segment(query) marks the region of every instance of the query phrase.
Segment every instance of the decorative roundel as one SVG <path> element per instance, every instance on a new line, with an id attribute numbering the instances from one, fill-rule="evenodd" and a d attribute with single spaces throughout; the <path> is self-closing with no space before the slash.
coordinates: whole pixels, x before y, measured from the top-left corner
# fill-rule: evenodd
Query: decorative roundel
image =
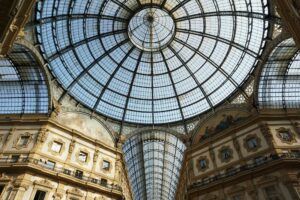
<path id="1" fill-rule="evenodd" d="M 263 50 L 268 33 L 269 25 L 267 20 L 269 13 L 268 5 L 266 0 L 212 0 L 208 1 L 192 0 L 65 0 L 44 0 L 37 3 L 36 19 L 37 23 L 36 29 L 37 37 L 42 52 L 52 73 L 67 92 L 77 100 L 92 110 L 108 117 L 121 121 L 142 124 L 162 124 L 182 121 L 196 116 L 215 107 L 223 102 L 242 86 L 252 72 Z"/>

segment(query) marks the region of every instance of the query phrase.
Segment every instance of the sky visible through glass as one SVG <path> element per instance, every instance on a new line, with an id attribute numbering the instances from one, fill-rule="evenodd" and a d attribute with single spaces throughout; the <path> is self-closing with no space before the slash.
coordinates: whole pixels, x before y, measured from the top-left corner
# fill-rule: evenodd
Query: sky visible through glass
<path id="1" fill-rule="evenodd" d="M 208 1 L 192 0 L 75 0 L 46 0 L 37 2 L 36 17 L 37 23 L 36 30 L 38 40 L 41 44 L 41 50 L 47 62 L 52 73 L 67 92 L 77 100 L 92 110 L 101 114 L 120 121 L 142 124 L 159 124 L 170 123 L 185 120 L 196 116 L 215 107 L 240 88 L 252 72 L 262 52 L 268 32 L 269 23 L 265 19 L 269 13 L 267 0 L 212 0 Z"/>

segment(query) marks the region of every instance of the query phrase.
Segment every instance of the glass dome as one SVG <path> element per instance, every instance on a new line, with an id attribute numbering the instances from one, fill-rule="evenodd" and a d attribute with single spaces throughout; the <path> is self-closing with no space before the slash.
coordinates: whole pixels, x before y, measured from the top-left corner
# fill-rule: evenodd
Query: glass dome
<path id="1" fill-rule="evenodd" d="M 77 100 L 94 111 L 111 118 L 126 122 L 142 124 L 159 124 L 170 123 L 189 119 L 213 108 L 222 102 L 240 88 L 252 72 L 263 49 L 268 32 L 269 24 L 266 19 L 269 14 L 267 0 L 212 0 L 208 1 L 190 0 L 65 0 L 56 1 L 51 0 L 44 0 L 37 3 L 36 13 L 37 27 L 37 36 L 43 54 L 49 65 L 50 70 L 67 92 Z"/>

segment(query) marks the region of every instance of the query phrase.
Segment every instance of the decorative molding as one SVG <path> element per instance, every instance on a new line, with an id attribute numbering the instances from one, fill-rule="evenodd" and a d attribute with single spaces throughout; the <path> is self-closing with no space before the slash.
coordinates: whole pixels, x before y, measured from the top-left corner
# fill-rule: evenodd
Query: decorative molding
<path id="1" fill-rule="evenodd" d="M 62 199 L 64 195 L 61 193 L 54 193 L 53 197 L 54 199 L 52 200 L 61 200 Z"/>
<path id="2" fill-rule="evenodd" d="M 244 141 L 243 145 L 245 149 L 246 149 L 248 153 L 251 152 L 256 152 L 260 147 L 261 149 L 261 139 L 255 134 L 250 134 L 246 136 L 243 141 Z M 253 138 L 254 138 L 255 138 L 257 143 L 257 146 L 254 148 L 250 148 L 248 144 L 248 141 Z"/>
<path id="3" fill-rule="evenodd" d="M 232 136 L 232 139 L 234 147 L 237 152 L 240 159 L 244 156 L 242 156 L 241 147 L 238 140 L 236 136 L 234 136 L 236 135 Z"/>
<path id="4" fill-rule="evenodd" d="M 46 141 L 48 134 L 48 130 L 45 128 L 41 128 L 37 136 L 36 137 L 36 141 L 34 145 L 33 151 L 36 151 L 34 150 L 39 149 L 42 144 Z"/>
<path id="5" fill-rule="evenodd" d="M 210 147 L 209 150 L 209 155 L 212 161 L 214 168 L 218 168 L 217 167 L 216 161 L 215 154 L 213 147 Z"/>
<path id="6" fill-rule="evenodd" d="M 203 156 L 199 157 L 196 161 L 196 166 L 198 170 L 198 172 L 204 172 L 209 169 L 209 161 L 206 156 Z M 205 160 L 206 164 L 206 167 L 205 168 L 201 168 L 200 162 L 201 160 Z"/>
<path id="7" fill-rule="evenodd" d="M 84 195 L 82 191 L 80 189 L 76 188 L 71 188 L 73 189 L 68 189 L 67 192 L 69 194 L 77 197 L 81 197 L 81 199 Z"/>
<path id="8" fill-rule="evenodd" d="M 99 150 L 95 150 L 93 158 L 93 162 L 96 163 L 98 159 L 100 151 Z"/>
<path id="9" fill-rule="evenodd" d="M 12 186 L 15 188 L 24 188 L 25 192 L 29 187 L 30 183 L 28 181 L 25 182 L 28 182 L 27 184 L 21 180 L 16 179 L 17 180 L 15 180 L 12 182 Z"/>
<path id="10" fill-rule="evenodd" d="M 233 150 L 228 146 L 224 146 L 218 150 L 219 154 L 218 152 L 218 156 L 222 163 L 226 163 L 230 162 L 233 158 Z M 229 157 L 226 159 L 224 159 L 222 155 L 225 150 L 228 150 L 229 154 Z"/>
<path id="11" fill-rule="evenodd" d="M 211 126 L 211 121 L 213 120 L 214 121 L 216 117 L 219 117 L 223 115 L 230 115 L 234 117 L 234 119 L 235 123 L 225 130 L 225 129 L 220 132 L 226 131 L 230 131 L 233 130 L 235 125 L 239 125 L 243 123 L 243 120 L 250 117 L 254 115 L 251 111 L 252 106 L 250 106 L 246 104 L 225 104 L 221 106 L 220 106 L 213 111 L 205 114 L 201 116 L 201 118 L 191 133 L 191 137 L 193 144 L 197 144 L 203 139 L 202 137 L 206 134 L 204 133 L 208 131 L 208 133 L 213 132 L 217 125 Z M 237 111 L 242 119 L 238 120 L 237 120 L 236 115 Z M 221 120 L 218 122 L 221 123 Z"/>
<path id="12" fill-rule="evenodd" d="M 278 183 L 278 177 L 274 176 L 273 176 L 265 175 L 267 176 L 262 176 L 257 182 L 258 185 L 263 185 L 271 183 Z"/>
<path id="13" fill-rule="evenodd" d="M 26 133 L 19 134 L 17 138 L 13 141 L 13 145 L 12 147 L 17 149 L 18 150 L 23 148 L 27 148 L 32 141 L 33 140 L 33 136 L 34 134 L 28 132 L 24 132 Z M 28 136 L 29 138 L 27 144 L 23 145 L 19 145 L 18 143 L 22 136 Z"/>
<path id="14" fill-rule="evenodd" d="M 68 152 L 71 154 L 73 151 L 75 146 L 75 142 L 76 142 L 73 138 L 70 143 Z"/>
<path id="15" fill-rule="evenodd" d="M 7 136 L 4 142 L 6 144 L 8 144 L 8 142 L 13 134 L 15 133 L 16 129 L 17 128 L 11 128 L 11 129 L 7 135 Z"/>
<path id="16" fill-rule="evenodd" d="M 189 136 L 183 134 L 179 132 L 169 128 L 161 127 L 141 127 L 143 128 L 138 128 L 133 130 L 133 131 L 128 134 L 123 136 L 122 134 L 121 138 L 122 142 L 124 142 L 128 139 L 134 136 L 134 135 L 143 134 L 144 132 L 161 131 L 166 132 L 173 135 L 179 139 L 183 142 L 185 142 L 189 140 Z"/>
<path id="17" fill-rule="evenodd" d="M 254 200 L 258 199 L 258 192 L 255 190 L 251 190 L 247 192 L 251 199 Z"/>
<path id="18" fill-rule="evenodd" d="M 105 200 L 105 198 L 101 195 L 102 196 L 95 197 L 94 200 Z"/>
<path id="19" fill-rule="evenodd" d="M 293 126 L 295 131 L 298 135 L 299 137 L 300 135 L 300 124 L 297 122 L 292 123 Z"/>
<path id="20" fill-rule="evenodd" d="M 3 182 L 1 183 L 5 182 L 9 182 L 13 180 L 13 176 L 8 176 L 5 172 L 1 172 L 3 173 L 0 173 L 0 182 Z"/>
<path id="21" fill-rule="evenodd" d="M 65 147 L 66 147 L 65 141 L 64 141 L 60 138 L 53 138 L 48 144 L 48 153 L 49 151 L 52 155 L 57 156 L 61 156 L 64 151 L 65 151 Z M 57 142 L 62 144 L 61 148 L 59 152 L 54 152 L 52 149 L 52 145 L 55 143 L 53 142 Z"/>
<path id="22" fill-rule="evenodd" d="M 269 127 L 268 124 L 260 124 L 260 129 L 264 137 L 269 145 L 272 146 L 274 142 L 274 139 Z"/>
<path id="23" fill-rule="evenodd" d="M 91 157 L 90 152 L 85 148 L 81 148 L 82 147 L 78 148 L 78 149 L 75 155 L 76 159 L 78 163 L 78 164 L 82 166 L 83 165 L 87 165 L 89 162 Z M 79 155 L 81 151 L 82 152 L 86 153 L 87 157 L 86 156 L 86 161 L 82 161 L 79 159 Z"/>
<path id="24" fill-rule="evenodd" d="M 37 142 L 40 143 L 44 143 L 46 141 L 48 134 L 48 130 L 45 128 L 41 128 L 39 134 L 37 138 Z"/>
<path id="25" fill-rule="evenodd" d="M 110 159 L 104 158 L 106 159 L 102 159 L 100 162 L 101 170 L 105 173 L 112 173 L 113 166 L 112 163 L 113 163 Z M 103 169 L 103 165 L 104 161 L 108 161 L 110 164 L 110 166 L 108 170 Z"/>
<path id="26" fill-rule="evenodd" d="M 15 41 L 18 37 L 19 32 L 25 25 L 29 18 L 30 14 L 29 14 L 34 6 L 35 0 L 29 0 L 25 1 L 11 1 L 11 3 L 13 7 L 9 7 L 6 14 L 10 15 L 10 19 L 6 19 L 8 28 L 6 30 L 5 28 L 5 33 L 0 42 L 0 54 L 4 55 L 8 54 Z M 11 8 L 12 12 L 9 11 Z"/>
<path id="27" fill-rule="evenodd" d="M 205 195 L 206 196 L 202 199 L 209 200 L 217 200 L 218 198 L 218 196 L 216 195 L 210 194 L 209 194 Z"/>
<path id="28" fill-rule="evenodd" d="M 278 128 L 280 129 L 276 129 L 276 134 L 277 138 L 279 138 L 283 144 L 284 143 L 291 145 L 297 142 L 297 140 L 295 138 L 295 134 L 289 129 L 282 127 Z M 290 140 L 286 140 L 282 138 L 281 133 L 288 133 L 290 137 Z"/>
<path id="29" fill-rule="evenodd" d="M 227 192 L 229 195 L 244 194 L 245 190 L 245 187 L 236 185 L 235 185 L 231 187 L 230 187 Z"/>
<path id="30" fill-rule="evenodd" d="M 54 188 L 54 185 L 51 184 L 51 182 L 45 179 L 41 179 L 43 180 L 36 180 L 34 181 L 34 185 L 36 185 L 44 187 L 51 189 Z"/>

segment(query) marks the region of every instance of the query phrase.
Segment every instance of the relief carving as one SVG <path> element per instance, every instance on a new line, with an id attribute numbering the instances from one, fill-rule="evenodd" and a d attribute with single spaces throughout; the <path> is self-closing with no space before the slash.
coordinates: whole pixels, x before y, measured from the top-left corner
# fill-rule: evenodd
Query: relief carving
<path id="1" fill-rule="evenodd" d="M 230 162 L 233 158 L 233 150 L 228 146 L 223 146 L 223 147 L 219 149 L 218 156 L 222 163 L 226 163 Z"/>
<path id="2" fill-rule="evenodd" d="M 300 124 L 298 122 L 294 122 L 296 123 L 293 123 L 293 126 L 296 133 L 300 136 Z"/>
<path id="3" fill-rule="evenodd" d="M 270 130 L 270 129 L 267 124 L 260 124 L 260 129 L 263 135 L 267 142 L 271 147 L 272 143 L 273 145 L 274 139 Z"/>
<path id="4" fill-rule="evenodd" d="M 16 128 L 12 128 L 8 134 L 4 142 L 5 143 L 7 143 L 10 139 L 14 132 L 15 132 Z"/>
<path id="5" fill-rule="evenodd" d="M 95 163 L 97 160 L 99 156 L 99 150 L 96 150 L 93 157 L 93 162 Z"/>
<path id="6" fill-rule="evenodd" d="M 77 188 L 71 188 L 73 189 L 68 189 L 67 192 L 68 193 L 75 196 L 79 197 L 83 197 L 85 195 L 81 192 L 82 191 Z"/>
<path id="7" fill-rule="evenodd" d="M 48 132 L 46 128 L 41 128 L 40 132 L 37 138 L 37 142 L 40 143 L 44 143 L 47 137 L 48 133 Z"/>
<path id="8" fill-rule="evenodd" d="M 45 187 L 50 188 L 50 189 L 54 187 L 51 183 L 51 182 L 45 179 L 41 180 L 38 180 L 34 181 L 34 185 L 39 185 Z"/>
<path id="9" fill-rule="evenodd" d="M 75 140 L 72 140 L 69 147 L 69 153 L 72 153 L 74 149 L 75 144 Z"/>
<path id="10" fill-rule="evenodd" d="M 260 147 L 261 149 L 261 139 L 255 134 L 250 134 L 245 137 L 247 138 L 244 138 L 244 145 L 243 143 L 244 148 L 248 151 L 246 152 L 256 152 Z M 252 139 L 256 141 L 256 144 L 252 144 L 252 146 L 249 146 L 249 140 L 251 140 Z"/>
<path id="11" fill-rule="evenodd" d="M 24 133 L 19 135 L 13 142 L 13 148 L 20 149 L 29 147 L 27 146 L 32 142 L 34 134 L 27 132 Z M 28 138 L 27 142 L 23 144 L 22 142 L 20 145 L 19 141 L 21 140 L 23 136 L 28 137 Z"/>
<path id="12" fill-rule="evenodd" d="M 297 142 L 297 140 L 295 138 L 295 134 L 289 129 L 282 127 L 278 128 L 280 129 L 276 129 L 276 136 L 280 139 L 282 143 L 285 143 L 291 145 Z"/>
<path id="13" fill-rule="evenodd" d="M 210 156 L 212 161 L 215 162 L 215 154 L 212 147 L 211 149 L 210 147 L 209 152 Z"/>

